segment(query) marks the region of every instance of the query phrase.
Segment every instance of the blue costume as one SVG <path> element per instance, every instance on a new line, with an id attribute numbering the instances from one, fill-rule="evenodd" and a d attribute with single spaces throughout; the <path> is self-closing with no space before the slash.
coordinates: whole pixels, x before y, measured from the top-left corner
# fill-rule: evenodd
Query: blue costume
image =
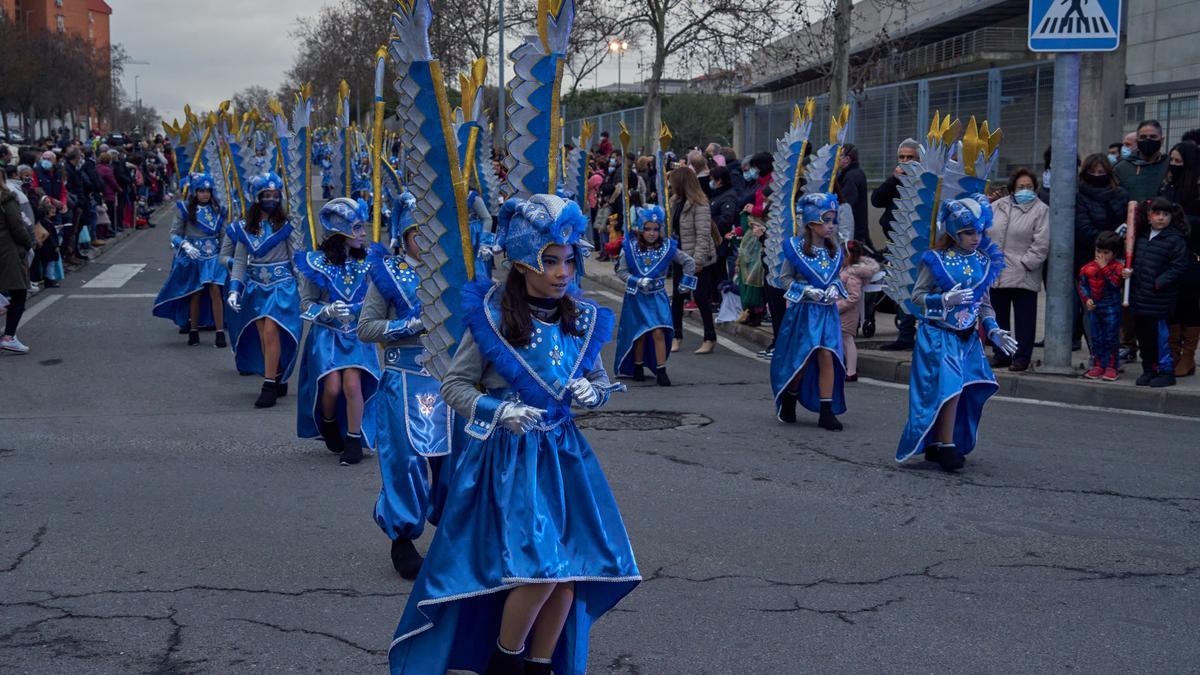
<path id="1" fill-rule="evenodd" d="M 658 361 L 653 345 L 643 345 L 643 355 L 635 354 L 634 349 L 638 340 L 656 330 L 663 330 L 664 344 L 669 344 L 674 335 L 670 311 L 670 304 L 665 285 L 665 277 L 673 262 L 682 265 L 685 277 L 680 287 L 692 291 L 695 287 L 695 262 L 691 257 L 679 249 L 677 240 L 665 237 L 665 212 L 657 205 L 637 209 L 635 225 L 630 235 L 625 238 L 616 273 L 626 286 L 621 312 L 615 355 L 614 371 L 618 377 L 640 377 L 639 366 L 648 366 L 653 373 L 666 366 Z M 642 248 L 637 235 L 649 221 L 660 225 L 658 245 L 653 248 Z M 669 358 L 670 351 L 666 350 L 665 357 Z"/>
<path id="2" fill-rule="evenodd" d="M 343 452 L 342 438 L 355 436 L 348 428 L 344 393 L 339 396 L 335 423 L 324 424 L 320 408 L 320 397 L 326 375 L 339 370 L 358 369 L 361 375 L 362 395 L 365 403 L 375 393 L 379 379 L 379 362 L 374 345 L 360 341 L 357 336 L 358 316 L 367 293 L 369 261 L 348 256 L 342 264 L 332 264 L 323 251 L 297 253 L 293 259 L 300 278 L 301 317 L 311 323 L 300 365 L 300 390 L 297 411 L 297 435 L 302 438 L 323 438 L 332 451 Z M 365 203 L 339 197 L 321 208 L 320 219 L 327 240 L 331 236 L 358 237 L 363 224 L 371 219 Z M 362 429 L 362 445 L 371 448 L 374 426 L 364 410 Z M 343 456 L 343 463 L 355 463 L 362 457 L 360 448 L 356 456 Z"/>
<path id="3" fill-rule="evenodd" d="M 225 211 L 216 201 L 213 179 L 206 174 L 194 174 L 188 179 L 191 191 L 209 190 L 213 197 L 209 204 L 197 204 L 194 219 L 189 211 L 189 203 L 176 201 L 177 214 L 171 229 L 171 245 L 174 253 L 169 276 L 156 297 L 153 309 L 153 316 L 170 319 L 181 328 L 190 327 L 190 295 L 204 291 L 207 285 L 225 286 L 228 282 L 228 270 L 219 258 L 225 227 Z M 198 323 L 192 330 L 196 330 L 201 326 L 214 326 L 215 322 L 211 298 L 208 293 L 202 293 Z M 217 330 L 223 330 L 225 326 L 217 326 Z"/>
<path id="4" fill-rule="evenodd" d="M 280 353 L 276 379 L 281 384 L 287 382 L 294 368 L 303 327 L 300 317 L 300 301 L 292 257 L 304 249 L 304 235 L 290 220 L 276 226 L 264 215 L 252 232 L 245 221 L 235 221 L 228 229 L 228 235 L 234 243 L 230 288 L 231 308 L 237 307 L 229 319 L 236 365 L 239 372 L 263 375 L 265 371 L 264 354 L 256 322 L 261 319 L 272 321 L 279 327 Z M 257 202 L 264 192 L 281 190 L 283 183 L 277 175 L 269 173 L 252 178 L 249 183 L 249 192 Z"/>
<path id="5" fill-rule="evenodd" d="M 562 328 L 557 309 L 533 308 L 533 331 L 528 345 L 515 346 L 501 333 L 503 286 L 484 281 L 468 285 L 462 304 L 469 330 L 457 351 L 441 390 L 448 404 L 465 417 L 470 442 L 461 450 L 443 517 L 399 625 L 389 656 L 393 673 L 439 673 L 451 669 L 483 670 L 494 650 L 507 590 L 528 583 L 574 582 L 574 600 L 552 659 L 555 673 L 583 673 L 586 668 L 590 626 L 641 581 L 620 514 L 597 459 L 572 417 L 573 383 L 585 377 L 593 393 L 589 407 L 600 407 L 613 390 L 600 362 L 600 351 L 612 329 L 612 312 L 577 298 L 578 315 L 570 334 Z M 588 226 L 577 205 L 550 195 L 536 195 L 531 200 L 510 199 L 501 210 L 498 242 L 510 261 L 533 271 L 541 270 L 541 253 L 547 244 L 570 244 L 582 256 L 581 238 Z M 527 406 L 546 411 L 534 425 L 518 435 L 504 421 L 510 411 Z"/>

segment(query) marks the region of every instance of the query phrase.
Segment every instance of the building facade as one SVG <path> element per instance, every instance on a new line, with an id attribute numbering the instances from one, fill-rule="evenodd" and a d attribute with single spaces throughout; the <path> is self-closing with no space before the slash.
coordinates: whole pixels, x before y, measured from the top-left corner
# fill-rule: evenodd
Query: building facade
<path id="1" fill-rule="evenodd" d="M 28 31 L 45 31 L 79 36 L 89 41 L 97 52 L 109 59 L 111 47 L 110 20 L 112 9 L 104 0 L 0 0 L 0 9 L 13 22 Z"/>

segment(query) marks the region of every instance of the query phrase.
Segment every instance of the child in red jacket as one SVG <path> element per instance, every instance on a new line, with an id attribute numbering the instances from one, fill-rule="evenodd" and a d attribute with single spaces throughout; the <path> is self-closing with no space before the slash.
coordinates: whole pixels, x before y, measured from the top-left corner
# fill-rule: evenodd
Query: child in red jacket
<path id="1" fill-rule="evenodd" d="M 1121 296 L 1123 263 L 1119 260 L 1124 243 L 1114 231 L 1100 232 L 1095 245 L 1095 259 L 1082 266 L 1079 274 L 1077 290 L 1084 305 L 1089 328 L 1092 368 L 1085 373 L 1085 378 L 1112 381 L 1118 379 L 1118 354 L 1121 319 Z"/>

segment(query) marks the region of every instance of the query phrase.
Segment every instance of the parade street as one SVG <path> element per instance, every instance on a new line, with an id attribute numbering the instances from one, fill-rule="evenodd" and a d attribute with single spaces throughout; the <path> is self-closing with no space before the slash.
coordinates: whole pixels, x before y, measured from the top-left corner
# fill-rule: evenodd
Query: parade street
<path id="1" fill-rule="evenodd" d="M 1200 660 L 1196 609 L 1200 604 L 1200 492 L 1195 478 L 1197 421 L 1000 399 L 989 402 L 979 445 L 960 474 L 946 474 L 926 463 L 897 466 L 892 458 L 908 404 L 904 387 L 863 382 L 848 385 L 844 433 L 825 432 L 802 410 L 797 426 L 780 425 L 772 414 L 767 362 L 724 341 L 710 357 L 691 355 L 700 338 L 690 332 L 672 363 L 673 388 L 636 384 L 598 412 L 581 417 L 621 507 L 644 582 L 593 630 L 590 664 L 593 673 L 989 672 L 1183 672 Z M 388 541 L 370 517 L 381 480 L 374 460 L 343 468 L 320 442 L 295 438 L 295 395 L 268 411 L 252 408 L 258 381 L 237 376 L 229 352 L 213 348 L 210 331 L 194 349 L 166 323 L 150 316 L 151 300 L 168 272 L 166 209 L 157 229 L 124 239 L 92 265 L 31 301 L 22 335 L 39 349 L 25 358 L 0 357 L 0 384 L 7 393 L 0 434 L 0 671 L 21 673 L 380 672 L 411 584 L 397 577 L 388 559 Z M 611 306 L 612 295 L 591 296 Z"/>

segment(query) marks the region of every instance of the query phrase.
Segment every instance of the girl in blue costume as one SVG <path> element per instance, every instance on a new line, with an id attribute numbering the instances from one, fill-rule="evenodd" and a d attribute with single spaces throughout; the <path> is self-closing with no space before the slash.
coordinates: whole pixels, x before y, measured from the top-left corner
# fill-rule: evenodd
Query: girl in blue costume
<path id="1" fill-rule="evenodd" d="M 181 328 L 187 327 L 189 346 L 199 345 L 199 326 L 216 326 L 215 347 L 226 348 L 222 298 L 223 288 L 228 282 L 228 271 L 219 258 L 224 232 L 225 212 L 213 195 L 214 182 L 208 174 L 199 173 L 189 176 L 191 195 L 187 202 L 176 201 L 177 213 L 171 229 L 171 243 L 174 253 L 170 274 L 155 300 L 153 316 L 171 319 Z"/>
<path id="2" fill-rule="evenodd" d="M 365 343 L 384 343 L 384 368 L 378 392 L 367 401 L 367 418 L 375 420 L 374 434 L 383 484 L 374 511 L 375 520 L 391 541 L 391 560 L 396 570 L 404 579 L 415 579 L 423 561 L 412 542 L 422 535 L 426 519 L 436 525 L 440 511 L 433 497 L 430 474 L 437 477 L 452 450 L 453 413 L 439 394 L 440 383 L 420 365 L 424 350 L 419 339 L 423 327 L 417 293 L 420 281 L 414 269 L 419 257 L 415 226 L 410 217 L 404 230 L 394 230 L 393 242 L 403 240 L 406 256 L 388 256 L 381 246 L 373 246 L 368 256 L 371 283 L 359 315 L 358 338 Z"/>
<path id="3" fill-rule="evenodd" d="M 460 669 L 491 673 L 585 673 L 590 626 L 641 581 L 618 508 L 593 451 L 572 419 L 571 402 L 598 409 L 613 391 L 600 360 L 600 350 L 612 331 L 612 312 L 570 295 L 586 242 L 587 221 L 575 203 L 545 194 L 506 202 L 500 211 L 497 244 L 514 264 L 503 284 L 475 283 L 465 288 L 462 309 L 468 327 L 440 391 L 448 404 L 467 420 L 466 432 L 472 439 L 459 454 L 445 511 L 399 625 L 389 655 L 392 673 L 428 674 Z"/>
<path id="4" fill-rule="evenodd" d="M 824 193 L 811 193 L 796 201 L 796 220 L 804 223 L 804 236 L 787 238 L 783 243 L 780 285 L 789 304 L 781 325 L 771 363 L 771 382 L 778 420 L 795 424 L 797 400 L 809 411 L 819 413 L 819 426 L 830 431 L 841 431 L 843 426 L 836 416 L 845 412 L 844 385 L 845 375 L 840 317 L 835 303 L 847 295 L 839 277 L 844 255 L 836 237 L 838 201 L 835 195 Z"/>
<path id="5" fill-rule="evenodd" d="M 617 338 L 615 372 L 618 377 L 632 377 L 634 381 L 645 381 L 644 367 L 648 364 L 660 386 L 670 386 L 665 367 L 670 351 L 666 348 L 674 336 L 668 299 L 664 279 L 672 263 L 681 265 L 684 273 L 680 289 L 695 290 L 695 262 L 691 256 L 679 249 L 677 240 L 662 238 L 666 214 L 659 205 L 637 209 L 632 236 L 627 236 L 622 246 L 622 253 L 618 261 L 617 275 L 626 285 Z M 653 349 L 647 355 L 646 344 L 647 336 L 653 341 Z"/>
<path id="6" fill-rule="evenodd" d="M 990 341 L 1009 356 L 1016 352 L 1017 340 L 998 326 L 989 299 L 989 291 L 1004 265 L 1004 253 L 984 235 L 992 223 L 992 211 L 986 196 L 977 193 L 965 199 L 942 201 L 937 218 L 938 239 L 933 247 L 922 255 L 918 276 L 912 294 L 913 304 L 924 309 L 911 366 L 909 394 L 909 418 L 895 455 L 899 463 L 924 450 L 925 460 L 938 462 L 945 471 L 954 471 L 963 467 L 965 455 L 973 450 L 984 403 L 998 388 L 979 336 L 980 323 Z"/>
<path id="7" fill-rule="evenodd" d="M 322 438 L 330 451 L 339 454 L 342 466 L 361 462 L 364 444 L 372 448 L 370 419 L 364 421 L 364 404 L 375 392 L 379 379 L 379 362 L 374 345 L 360 341 L 357 336 L 358 316 L 368 289 L 368 271 L 370 264 L 366 259 L 366 224 L 371 218 L 365 203 L 339 197 L 327 203 L 318 214 L 325 235 L 318 251 L 295 254 L 295 264 L 300 275 L 301 317 L 311 323 L 301 363 L 300 399 L 297 410 L 297 433 L 300 438 Z"/>
<path id="8" fill-rule="evenodd" d="M 230 286 L 227 304 L 234 313 L 233 349 L 238 372 L 263 375 L 264 379 L 255 407 L 266 408 L 274 406 L 278 397 L 287 394 L 287 380 L 293 370 L 302 330 L 300 303 L 292 257 L 305 248 L 303 232 L 294 227 L 282 202 L 282 180 L 276 174 L 269 173 L 251 178 L 248 187 L 253 200 L 244 220 L 232 223 L 227 233 L 235 242 Z"/>

